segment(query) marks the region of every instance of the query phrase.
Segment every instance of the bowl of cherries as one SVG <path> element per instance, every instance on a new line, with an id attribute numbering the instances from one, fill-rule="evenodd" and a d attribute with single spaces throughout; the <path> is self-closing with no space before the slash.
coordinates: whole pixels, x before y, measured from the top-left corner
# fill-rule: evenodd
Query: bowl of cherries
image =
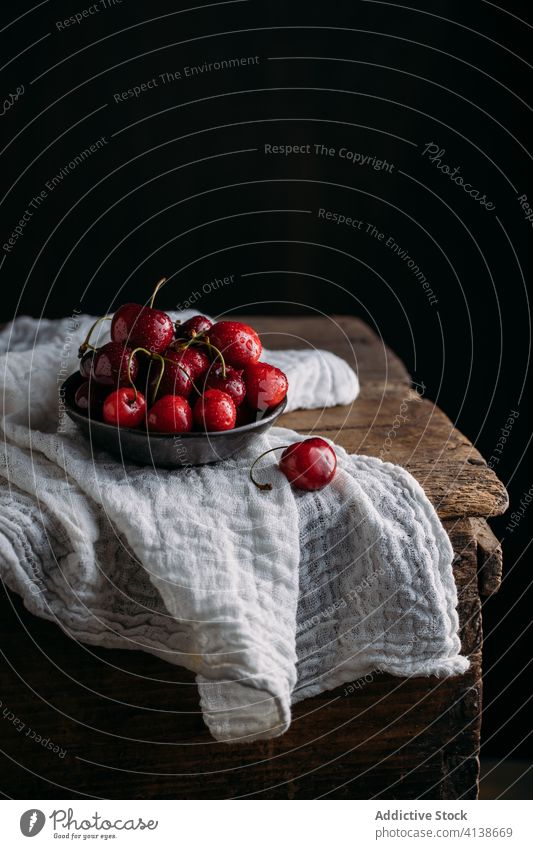
<path id="1" fill-rule="evenodd" d="M 241 451 L 272 426 L 285 408 L 288 382 L 284 372 L 260 359 L 263 350 L 260 338 L 253 327 L 231 319 L 214 322 L 199 314 L 182 323 L 173 321 L 167 313 L 154 307 L 155 296 L 166 280 L 158 281 L 148 305 L 128 303 L 118 308 L 114 314 L 97 319 L 79 350 L 79 371 L 67 378 L 63 386 L 66 412 L 96 447 L 107 450 L 125 461 L 165 468 L 172 468 L 216 462 Z M 90 343 L 97 325 L 110 320 L 110 340 L 97 348 Z"/>

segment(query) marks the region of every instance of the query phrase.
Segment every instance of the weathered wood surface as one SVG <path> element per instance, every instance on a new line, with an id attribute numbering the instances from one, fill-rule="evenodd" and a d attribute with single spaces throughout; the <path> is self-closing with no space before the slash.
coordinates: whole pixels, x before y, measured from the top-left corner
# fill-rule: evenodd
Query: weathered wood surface
<path id="1" fill-rule="evenodd" d="M 481 608 L 478 584 L 488 579 L 477 568 L 494 558 L 496 549 L 487 534 L 483 517 L 505 509 L 505 490 L 462 435 L 454 431 L 446 417 L 426 400 L 412 400 L 405 429 L 400 427 L 387 459 L 404 463 L 417 476 L 439 510 L 453 544 L 463 650 L 472 662 L 466 675 L 446 680 L 430 678 L 401 679 L 381 674 L 306 701 L 295 708 L 292 726 L 282 738 L 262 743 L 229 746 L 213 741 L 203 725 L 193 675 L 142 653 L 96 649 L 74 643 L 54 625 L 29 616 L 16 597 L 6 593 L 2 601 L 0 632 L 6 660 L 1 690 L 0 745 L 5 752 L 3 792 L 15 798 L 233 798 L 470 798 L 476 796 L 481 699 Z M 396 357 L 379 344 L 364 324 L 348 318 L 337 319 L 349 342 L 327 319 L 282 319 L 260 320 L 266 330 L 277 327 L 277 335 L 265 338 L 268 346 L 295 347 L 295 331 L 307 342 L 343 353 L 353 344 L 363 387 L 361 397 L 349 412 L 347 426 L 335 434 L 347 411 L 326 411 L 316 429 L 328 432 L 350 449 L 379 455 L 384 437 L 403 397 L 411 397 L 406 370 Z M 307 412 L 284 417 L 285 424 L 305 433 L 310 425 Z M 62 757 L 35 741 L 32 731 L 66 751 Z M 497 588 L 494 563 L 487 586 Z"/>

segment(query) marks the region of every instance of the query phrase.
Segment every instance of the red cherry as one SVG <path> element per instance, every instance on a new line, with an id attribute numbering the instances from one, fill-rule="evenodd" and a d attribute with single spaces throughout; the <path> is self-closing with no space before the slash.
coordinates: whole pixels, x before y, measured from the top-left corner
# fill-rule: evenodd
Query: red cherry
<path id="1" fill-rule="evenodd" d="M 221 365 L 214 365 L 209 371 L 206 382 L 206 387 L 220 390 L 228 394 L 232 399 L 237 408 L 242 402 L 246 394 L 246 386 L 242 376 L 242 370 L 237 370 L 230 366 L 226 366 L 226 377 L 223 376 L 223 369 Z"/>
<path id="2" fill-rule="evenodd" d="M 154 353 L 161 353 L 166 350 L 173 340 L 174 336 L 174 327 L 171 319 L 165 312 L 149 307 L 144 307 L 134 322 L 128 342 L 134 347 L 143 347 Z"/>
<path id="3" fill-rule="evenodd" d="M 113 317 L 111 327 L 111 336 L 113 341 L 128 345 L 132 347 L 143 347 L 155 353 L 162 353 L 172 343 L 174 336 L 174 327 L 171 319 L 165 312 L 149 307 L 144 307 L 138 304 L 128 303 L 119 308 Z"/>
<path id="4" fill-rule="evenodd" d="M 92 360 L 93 360 L 94 352 L 95 351 L 89 350 L 81 357 L 79 365 L 79 370 L 81 375 L 89 380 L 91 374 Z"/>
<path id="5" fill-rule="evenodd" d="M 202 396 L 196 401 L 193 411 L 195 423 L 200 427 L 208 431 L 219 431 L 228 430 L 234 428 L 236 419 L 236 410 L 235 405 L 231 397 L 226 393 L 217 389 L 207 389 Z"/>
<path id="6" fill-rule="evenodd" d="M 285 449 L 280 459 L 279 468 L 293 486 L 299 489 L 310 491 L 320 490 L 332 481 L 336 471 L 337 459 L 334 450 L 326 441 L 318 437 L 314 437 L 294 444 Z"/>
<path id="7" fill-rule="evenodd" d="M 100 418 L 102 411 L 104 401 L 108 394 L 108 387 L 98 384 L 93 381 L 84 381 L 77 389 L 74 397 L 74 401 L 79 411 L 88 415 L 92 418 Z"/>
<path id="8" fill-rule="evenodd" d="M 130 384 L 130 379 L 135 381 L 138 371 L 138 362 L 136 356 L 132 356 L 132 350 L 116 342 L 108 342 L 95 352 L 92 359 L 91 378 L 98 383 L 109 385 L 115 385 Z M 131 363 L 128 375 L 128 366 L 131 357 Z"/>
<path id="9" fill-rule="evenodd" d="M 213 326 L 213 322 L 205 316 L 199 315 L 193 317 L 182 323 L 176 322 L 176 339 L 189 339 L 199 334 L 208 331 Z"/>
<path id="10" fill-rule="evenodd" d="M 187 398 L 193 390 L 193 380 L 191 372 L 190 365 L 182 362 L 183 352 L 170 349 L 164 353 L 165 363 L 165 367 L 158 392 L 158 398 L 167 395 L 179 395 Z M 157 377 L 151 380 L 152 385 L 154 388 L 159 376 L 159 366 L 157 362 L 154 367 L 156 370 Z M 154 373 L 152 369 L 151 374 Z"/>
<path id="11" fill-rule="evenodd" d="M 129 343 L 131 330 L 136 320 L 143 308 L 140 304 L 134 303 L 128 303 L 121 306 L 113 315 L 111 326 L 111 340 L 124 344 Z"/>
<path id="12" fill-rule="evenodd" d="M 192 430 L 193 421 L 192 410 L 187 400 L 180 396 L 175 396 L 167 395 L 160 398 L 151 408 L 148 413 L 148 428 L 152 431 L 170 433 L 183 433 Z"/>
<path id="13" fill-rule="evenodd" d="M 137 389 L 138 389 L 148 398 L 150 394 L 150 387 L 155 376 L 159 376 L 161 369 L 161 365 L 160 361 L 156 359 L 152 359 L 142 354 L 138 357 L 138 372 L 134 382 Z"/>
<path id="14" fill-rule="evenodd" d="M 240 427 L 253 422 L 256 421 L 256 411 L 252 410 L 247 404 L 245 400 L 243 403 L 237 406 L 237 410 L 236 423 L 235 427 Z"/>
<path id="15" fill-rule="evenodd" d="M 177 350 L 181 355 L 179 362 L 185 367 L 190 374 L 193 381 L 198 381 L 208 371 L 210 364 L 210 360 L 204 351 L 191 347 L 181 351 Z"/>
<path id="16" fill-rule="evenodd" d="M 120 427 L 133 428 L 139 426 L 143 421 L 146 411 L 146 401 L 143 395 L 132 387 L 123 387 L 116 390 L 106 397 L 103 407 L 103 418 L 104 422 Z"/>
<path id="17" fill-rule="evenodd" d="M 288 388 L 288 381 L 286 375 L 278 368 L 266 363 L 260 362 L 249 365 L 245 371 L 245 377 L 247 392 L 247 400 L 251 407 L 260 411 L 264 411 L 278 405 L 285 398 Z"/>
<path id="18" fill-rule="evenodd" d="M 262 344 L 254 329 L 238 321 L 221 321 L 212 326 L 209 332 L 209 341 L 221 351 L 227 364 L 237 367 L 243 367 L 258 360 L 262 351 Z"/>

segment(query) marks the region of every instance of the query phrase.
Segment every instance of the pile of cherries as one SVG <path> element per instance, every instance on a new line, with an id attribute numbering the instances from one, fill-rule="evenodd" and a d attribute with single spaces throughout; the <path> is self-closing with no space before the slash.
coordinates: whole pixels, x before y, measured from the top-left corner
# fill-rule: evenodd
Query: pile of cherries
<path id="1" fill-rule="evenodd" d="M 288 384 L 285 374 L 273 365 L 259 361 L 262 351 L 261 339 L 252 327 L 237 321 L 211 322 L 207 317 L 198 315 L 182 323 L 174 323 L 168 314 L 154 307 L 154 298 L 167 279 L 162 278 L 156 286 L 148 305 L 129 303 L 123 305 L 112 315 L 97 319 L 79 350 L 81 375 L 85 378 L 74 395 L 77 409 L 93 418 L 123 428 L 145 428 L 150 431 L 173 434 L 188 432 L 194 429 L 208 432 L 229 430 L 251 421 L 280 403 L 286 396 Z M 90 340 L 95 327 L 104 320 L 111 320 L 111 341 L 98 348 L 92 347 Z"/>

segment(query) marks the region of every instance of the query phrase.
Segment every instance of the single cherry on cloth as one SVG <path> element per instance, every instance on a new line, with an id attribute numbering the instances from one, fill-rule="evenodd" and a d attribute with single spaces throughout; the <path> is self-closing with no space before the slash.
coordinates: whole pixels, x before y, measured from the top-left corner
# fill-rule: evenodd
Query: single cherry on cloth
<path id="1" fill-rule="evenodd" d="M 132 387 L 122 387 L 109 394 L 103 403 L 103 418 L 104 422 L 120 427 L 131 428 L 137 427 L 142 423 L 146 413 L 146 401 L 144 396 Z"/>
<path id="2" fill-rule="evenodd" d="M 244 372 L 247 394 L 247 400 L 250 406 L 256 410 L 263 411 L 270 409 L 278 405 L 286 396 L 288 389 L 288 380 L 283 371 L 276 367 L 264 362 L 257 362 L 248 366 Z"/>
<path id="3" fill-rule="evenodd" d="M 284 449 L 279 464 L 280 470 L 294 487 L 306 491 L 316 491 L 322 489 L 332 481 L 335 475 L 337 466 L 337 458 L 335 452 L 328 442 L 319 437 L 313 437 L 285 447 L 283 446 L 266 451 L 255 460 L 250 470 L 250 478 L 259 490 L 269 491 L 273 486 L 269 483 L 260 483 L 253 477 L 253 470 L 257 462 L 264 456 L 272 451 Z"/>
<path id="4" fill-rule="evenodd" d="M 191 431 L 193 424 L 193 417 L 191 408 L 187 400 L 181 396 L 166 395 L 160 398 L 149 410 L 147 421 L 149 430 L 158 432 L 169 433 L 182 433 Z"/>
<path id="5" fill-rule="evenodd" d="M 132 350 L 117 342 L 109 342 L 94 352 L 91 367 L 91 379 L 101 384 L 118 386 L 119 385 L 129 384 L 136 379 L 138 372 L 138 361 Z"/>
<path id="6" fill-rule="evenodd" d="M 159 290 L 166 282 L 166 278 L 162 278 L 157 283 L 148 306 L 132 303 L 128 303 L 120 307 L 114 314 L 111 325 L 111 340 L 133 347 L 142 347 L 154 353 L 161 353 L 166 350 L 174 338 L 174 326 L 170 316 L 166 313 L 153 307 L 154 300 Z"/>
<path id="7" fill-rule="evenodd" d="M 207 431 L 221 431 L 233 429 L 236 421 L 236 407 L 231 397 L 226 393 L 217 389 L 207 389 L 204 393 L 196 402 L 193 409 L 194 420 L 197 425 Z"/>
<path id="8" fill-rule="evenodd" d="M 224 366 L 213 364 L 207 375 L 206 382 L 206 388 L 217 389 L 227 393 L 232 399 L 237 408 L 242 403 L 246 394 L 246 386 L 242 376 L 243 374 L 242 370 L 238 370 L 229 365 L 225 367 L 225 377 L 224 375 Z"/>
<path id="9" fill-rule="evenodd" d="M 206 333 L 213 326 L 213 322 L 205 316 L 199 315 L 194 316 L 182 323 L 176 320 L 175 327 L 176 339 L 190 339 L 201 333 Z"/>
<path id="10" fill-rule="evenodd" d="M 242 368 L 258 360 L 262 352 L 262 344 L 258 335 L 254 329 L 243 323 L 236 321 L 221 321 L 214 324 L 207 335 L 210 343 L 221 351 L 226 363 L 237 368 Z"/>

